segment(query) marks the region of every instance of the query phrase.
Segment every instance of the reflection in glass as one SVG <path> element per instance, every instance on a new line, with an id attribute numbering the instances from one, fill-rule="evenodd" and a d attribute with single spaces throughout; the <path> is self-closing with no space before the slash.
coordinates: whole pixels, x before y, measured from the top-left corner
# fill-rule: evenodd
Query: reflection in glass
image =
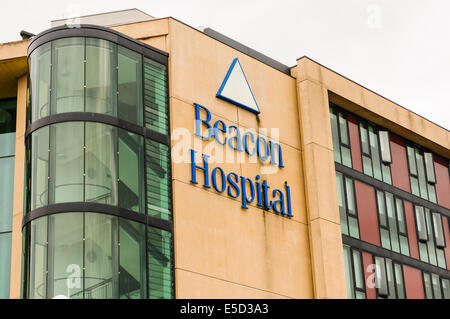
<path id="1" fill-rule="evenodd" d="M 35 49 L 31 54 L 29 63 L 30 67 L 29 72 L 30 79 L 31 103 L 31 120 L 32 122 L 49 115 L 50 111 L 50 103 L 51 55 L 51 43 L 49 42 Z"/>
<path id="2" fill-rule="evenodd" d="M 68 112 L 84 112 L 84 38 L 65 38 L 53 41 L 52 64 L 52 95 L 51 114 L 56 114 Z"/>
<path id="3" fill-rule="evenodd" d="M 168 134 L 168 112 L 166 96 L 167 96 L 167 87 L 166 83 L 167 79 L 166 70 L 166 66 L 144 57 L 144 93 L 145 119 L 146 127 L 162 134 Z"/>
<path id="4" fill-rule="evenodd" d="M 86 136 L 85 141 L 86 145 L 85 168 L 85 202 L 94 202 L 113 205 L 117 205 L 117 152 L 116 148 L 117 134 L 117 129 L 112 126 L 100 123 L 86 122 Z"/>
<path id="5" fill-rule="evenodd" d="M 169 232 L 152 227 L 148 227 L 148 254 L 149 276 L 150 299 L 166 299 L 173 298 L 172 281 L 173 283 L 171 264 L 172 266 L 171 246 L 172 236 L 170 232 Z"/>
<path id="6" fill-rule="evenodd" d="M 68 202 L 83 202 L 83 174 L 84 154 L 83 150 L 84 144 L 84 122 L 67 122 L 55 124 L 51 126 L 51 158 L 50 165 L 51 169 L 50 180 L 50 195 L 49 204 Z"/>
<path id="7" fill-rule="evenodd" d="M 49 244 L 48 269 L 48 298 L 52 298 L 56 296 L 64 296 L 72 298 L 83 298 L 81 293 L 83 286 L 82 274 L 83 264 L 83 213 L 64 213 L 49 216 L 49 236 L 48 240 Z"/>
<path id="8" fill-rule="evenodd" d="M 90 38 L 86 38 L 86 112 L 92 112 L 106 114 L 113 116 L 117 115 L 116 107 L 117 93 L 117 70 L 116 68 L 117 46 L 109 41 Z"/>
<path id="9" fill-rule="evenodd" d="M 8 233 L 0 233 L 0 299 L 9 298 L 10 278 L 11 255 L 12 233 L 10 232 Z"/>
<path id="10" fill-rule="evenodd" d="M 27 260 L 28 266 L 27 264 L 28 270 L 25 275 L 27 279 L 28 285 L 26 295 L 27 293 L 27 298 L 34 299 L 45 299 L 47 296 L 46 269 L 47 271 L 47 217 L 43 217 L 32 221 L 28 226 L 27 224 L 25 237 L 28 243 L 25 246 L 27 251 L 29 251 Z"/>
<path id="11" fill-rule="evenodd" d="M 48 204 L 48 192 L 49 160 L 49 126 L 45 126 L 32 133 L 31 138 L 32 143 L 31 150 L 31 210 L 33 210 Z"/>
<path id="12" fill-rule="evenodd" d="M 142 125 L 142 115 L 143 111 L 142 106 L 142 58 L 140 54 L 120 46 L 118 48 L 118 116 L 119 118 L 133 123 L 138 125 Z"/>
<path id="13" fill-rule="evenodd" d="M 13 202 L 14 188 L 14 172 L 15 158 L 13 155 L 12 157 L 0 158 L 0 233 L 3 232 L 12 231 Z"/>
<path id="14" fill-rule="evenodd" d="M 143 161 L 144 157 L 143 150 L 143 137 L 139 135 L 120 129 L 119 130 L 119 201 L 119 205 L 120 207 L 138 212 L 145 213 L 144 206 L 144 168 Z"/>

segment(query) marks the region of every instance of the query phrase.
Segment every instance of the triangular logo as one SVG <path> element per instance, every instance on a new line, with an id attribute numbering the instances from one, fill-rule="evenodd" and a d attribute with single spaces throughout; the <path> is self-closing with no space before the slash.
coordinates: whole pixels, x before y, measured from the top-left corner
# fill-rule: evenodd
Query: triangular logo
<path id="1" fill-rule="evenodd" d="M 224 79 L 220 88 L 216 95 L 216 97 L 220 98 L 226 101 L 236 105 L 249 111 L 259 114 L 260 112 L 259 108 L 254 97 L 243 70 L 238 58 L 235 58 L 232 63 Z"/>

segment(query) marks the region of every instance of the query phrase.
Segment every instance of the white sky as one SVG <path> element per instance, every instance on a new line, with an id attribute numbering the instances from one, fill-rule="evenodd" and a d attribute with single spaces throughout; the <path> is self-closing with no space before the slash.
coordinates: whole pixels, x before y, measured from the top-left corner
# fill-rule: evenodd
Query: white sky
<path id="1" fill-rule="evenodd" d="M 82 15 L 132 8 L 137 8 L 156 17 L 172 16 L 194 27 L 210 27 L 244 44 L 289 66 L 295 65 L 297 58 L 305 55 L 343 75 L 450 130 L 450 104 L 447 95 L 450 89 L 450 1 L 446 0 L 250 0 L 80 0 L 73 1 L 32 0 L 2 1 L 0 15 L 0 43 L 21 39 L 18 32 L 25 30 L 36 34 L 50 27 L 50 20 L 72 17 L 75 8 Z"/>

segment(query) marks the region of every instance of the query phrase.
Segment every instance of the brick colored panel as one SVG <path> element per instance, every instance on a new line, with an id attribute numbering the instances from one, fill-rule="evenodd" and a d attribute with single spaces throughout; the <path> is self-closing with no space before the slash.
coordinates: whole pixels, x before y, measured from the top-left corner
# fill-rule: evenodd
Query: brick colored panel
<path id="1" fill-rule="evenodd" d="M 408 202 L 409 201 L 404 201 L 405 213 L 406 222 L 407 226 L 408 237 L 411 257 L 418 259 L 419 259 L 418 243 L 417 238 L 416 227 L 415 223 L 414 212 L 412 203 Z"/>
<path id="2" fill-rule="evenodd" d="M 398 136 L 394 134 L 390 133 L 390 142 L 392 161 L 391 165 L 391 169 L 393 185 L 407 192 L 411 192 L 410 187 L 409 173 L 408 169 L 407 158 L 407 154 L 404 140 Z"/>
<path id="3" fill-rule="evenodd" d="M 436 189 L 438 204 L 447 208 L 450 209 L 450 183 L 448 167 L 445 159 L 434 154 L 434 159 L 436 178 Z"/>
<path id="4" fill-rule="evenodd" d="M 366 293 L 367 299 L 376 299 L 376 293 L 375 282 L 374 267 L 369 266 L 374 264 L 373 257 L 370 253 L 364 252 L 362 252 L 363 263 L 364 269 L 366 288 Z"/>
<path id="5" fill-rule="evenodd" d="M 376 206 L 375 191 L 373 187 L 358 181 L 355 181 L 355 189 L 358 213 L 359 224 L 360 228 L 360 236 L 361 240 L 371 243 L 375 245 L 380 246 L 379 228 L 377 210 Z"/>
<path id="6" fill-rule="evenodd" d="M 443 225 L 445 238 L 446 247 L 444 251 L 445 251 L 447 269 L 450 270 L 450 237 L 449 222 L 447 217 L 446 216 L 442 216 L 443 221 Z"/>
<path id="7" fill-rule="evenodd" d="M 424 293 L 422 277 L 421 271 L 415 268 L 410 267 L 403 264 L 403 270 L 405 286 L 406 295 L 407 299 L 424 299 Z"/>
<path id="8" fill-rule="evenodd" d="M 350 142 L 352 158 L 352 161 L 353 169 L 357 170 L 361 172 L 363 171 L 362 168 L 362 164 L 361 153 L 359 133 L 358 122 L 357 118 L 353 115 L 349 114 L 347 118 L 348 122 L 348 126 Z"/>

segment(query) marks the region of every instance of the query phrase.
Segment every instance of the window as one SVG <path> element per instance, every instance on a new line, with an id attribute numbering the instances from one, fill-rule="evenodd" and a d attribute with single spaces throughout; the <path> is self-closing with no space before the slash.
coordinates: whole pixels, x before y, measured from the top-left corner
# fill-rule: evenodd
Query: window
<path id="1" fill-rule="evenodd" d="M 390 259 L 376 256 L 375 261 L 376 268 L 375 269 L 375 279 L 377 290 L 377 294 L 378 298 L 389 299 L 405 299 L 405 292 L 403 275 L 402 268 L 400 264 L 394 262 Z"/>
<path id="2" fill-rule="evenodd" d="M 407 149 L 408 163 L 410 176 L 411 190 L 414 195 L 421 197 L 434 203 L 437 203 L 436 192 L 434 183 L 436 182 L 433 158 L 432 154 L 424 152 L 418 148 L 407 144 Z"/>
<path id="3" fill-rule="evenodd" d="M 349 246 L 344 245 L 344 257 L 346 277 L 347 295 L 349 299 L 366 299 L 364 269 L 362 261 L 362 257 L 361 252 Z"/>
<path id="4" fill-rule="evenodd" d="M 169 174 L 170 170 L 170 162 L 169 149 L 167 146 L 148 139 L 146 141 L 146 155 L 147 193 L 147 198 L 148 206 L 147 210 L 149 215 L 169 220 L 171 217 L 171 200 L 170 191 L 171 183 Z"/>
<path id="5" fill-rule="evenodd" d="M 149 299 L 168 299 L 173 298 L 173 288 L 172 259 L 171 249 L 172 235 L 170 232 L 152 227 L 148 227 L 148 255 L 149 275 L 148 279 L 150 288 L 149 295 Z"/>
<path id="6" fill-rule="evenodd" d="M 444 251 L 446 244 L 443 235 L 442 217 L 437 213 L 432 212 L 427 208 L 420 206 L 415 206 L 415 215 L 418 238 L 418 244 L 420 260 L 442 268 L 446 269 L 446 263 Z"/>
<path id="7" fill-rule="evenodd" d="M 0 299 L 5 299 L 9 298 L 10 288 L 10 276 L 11 256 L 12 232 L 7 232 L 5 233 L 0 233 Z"/>
<path id="8" fill-rule="evenodd" d="M 349 167 L 352 167 L 352 162 L 348 129 L 348 125 L 347 120 L 345 114 L 341 111 L 339 111 L 335 105 L 330 103 L 330 116 L 333 142 L 334 156 L 335 161 Z"/>
<path id="9" fill-rule="evenodd" d="M 341 172 L 336 172 L 336 177 L 338 198 L 340 215 L 341 227 L 342 233 L 349 236 L 357 238 L 360 236 L 359 231 L 358 219 L 356 205 L 354 188 L 354 184 L 353 180 L 345 176 Z"/>
<path id="10" fill-rule="evenodd" d="M 143 125 L 142 120 L 142 56 L 135 52 L 120 46 L 118 48 L 118 118 L 131 122 L 138 125 Z"/>
<path id="11" fill-rule="evenodd" d="M 144 93 L 145 119 L 146 127 L 159 133 L 167 135 L 168 133 L 168 123 L 167 92 L 167 83 L 166 66 L 144 57 Z"/>
<path id="12" fill-rule="evenodd" d="M 8 157 L 0 158 L 0 233 L 8 232 L 12 231 L 12 225 L 14 190 L 14 176 L 15 156 L 10 156 Z"/>
<path id="13" fill-rule="evenodd" d="M 49 42 L 35 49 L 30 56 L 29 61 L 29 72 L 30 80 L 29 87 L 31 95 L 31 107 L 32 111 L 31 116 L 31 121 L 33 122 L 50 114 L 50 100 L 51 66 L 51 42 Z"/>
<path id="14" fill-rule="evenodd" d="M 360 120 L 359 126 L 360 130 L 361 147 L 363 170 L 364 174 L 371 176 L 388 184 L 392 184 L 390 166 L 391 158 L 388 131 L 378 131 L 374 125 Z"/>
<path id="15" fill-rule="evenodd" d="M 49 126 L 43 127 L 32 133 L 31 140 L 32 145 L 31 150 L 31 162 L 27 165 L 31 165 L 31 205 L 30 209 L 33 210 L 48 204 L 48 194 L 49 172 Z"/>
<path id="16" fill-rule="evenodd" d="M 394 197 L 392 193 L 376 190 L 377 202 L 377 206 L 379 221 L 381 243 L 382 247 L 409 256 L 409 246 L 403 201 L 401 199 Z"/>
<path id="17" fill-rule="evenodd" d="M 425 293 L 425 299 L 450 299 L 450 279 L 441 278 L 437 275 L 423 272 L 423 281 Z"/>

